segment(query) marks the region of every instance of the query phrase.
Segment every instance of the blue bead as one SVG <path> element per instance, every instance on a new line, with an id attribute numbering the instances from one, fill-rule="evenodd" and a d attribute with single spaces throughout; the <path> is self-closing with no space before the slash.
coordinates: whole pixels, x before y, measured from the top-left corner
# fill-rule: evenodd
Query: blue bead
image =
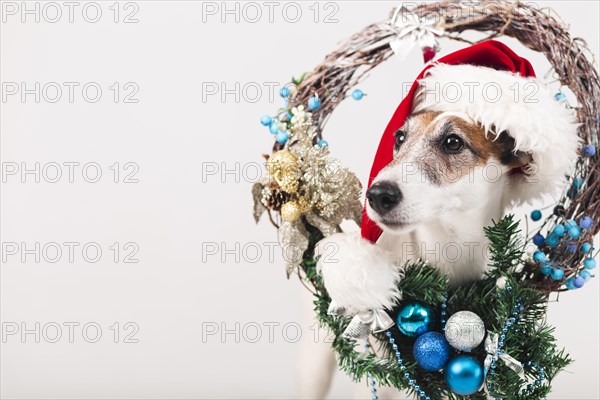
<path id="1" fill-rule="evenodd" d="M 387 337 L 391 337 L 392 335 L 390 331 L 387 331 L 386 334 Z"/>
<path id="2" fill-rule="evenodd" d="M 533 258 L 534 260 L 540 263 L 544 263 L 547 261 L 546 256 L 542 251 L 536 251 L 535 253 L 534 251 Z"/>
<path id="3" fill-rule="evenodd" d="M 531 218 L 533 221 L 537 221 L 541 219 L 542 218 L 542 214 L 540 210 L 535 210 L 531 212 Z"/>
<path id="4" fill-rule="evenodd" d="M 269 126 L 272 122 L 272 118 L 268 115 L 263 115 L 261 118 L 261 124 L 264 126 Z"/>
<path id="5" fill-rule="evenodd" d="M 532 240 L 535 245 L 539 247 L 541 247 L 544 245 L 545 241 L 544 236 L 539 233 L 535 235 L 534 236 Z"/>
<path id="6" fill-rule="evenodd" d="M 575 276 L 577 277 L 573 278 L 573 284 L 575 288 L 580 288 L 584 286 L 585 282 L 585 280 L 580 276 Z"/>
<path id="7" fill-rule="evenodd" d="M 324 147 L 328 147 L 328 142 L 326 140 L 322 139 L 317 142 L 317 145 L 322 148 Z"/>
<path id="8" fill-rule="evenodd" d="M 359 89 L 355 89 L 352 93 L 352 97 L 356 100 L 360 100 L 364 97 L 364 93 Z"/>
<path id="9" fill-rule="evenodd" d="M 592 248 L 592 245 L 590 243 L 586 242 L 582 244 L 581 251 L 584 254 L 586 254 L 590 252 Z"/>
<path id="10" fill-rule="evenodd" d="M 545 275 L 550 275 L 550 274 L 552 270 L 553 269 L 547 266 L 543 266 L 540 270 L 541 273 Z"/>
<path id="11" fill-rule="evenodd" d="M 592 227 L 593 223 L 593 221 L 590 217 L 586 216 L 580 220 L 580 227 L 584 229 L 588 229 Z"/>
<path id="12" fill-rule="evenodd" d="M 395 339 L 394 338 L 390 338 L 389 341 L 389 343 L 393 343 L 391 344 L 395 343 Z"/>
<path id="13" fill-rule="evenodd" d="M 583 270 L 579 272 L 579 276 L 583 278 L 586 281 L 590 279 L 592 277 L 590 272 L 586 270 Z"/>
<path id="14" fill-rule="evenodd" d="M 558 245 L 559 241 L 559 238 L 555 235 L 551 233 L 551 234 L 548 235 L 546 239 L 546 243 L 547 245 L 552 247 Z"/>
<path id="15" fill-rule="evenodd" d="M 566 101 L 566 95 L 562 92 L 557 92 L 554 96 L 555 100 L 559 102 L 563 102 Z"/>
<path id="16" fill-rule="evenodd" d="M 410 375 L 407 371 L 405 374 L 404 372 L 404 376 L 407 380 L 410 376 Z"/>
<path id="17" fill-rule="evenodd" d="M 596 268 L 596 261 L 592 258 L 587 258 L 584 262 L 584 268 L 588 270 L 592 270 L 592 269 Z"/>
<path id="18" fill-rule="evenodd" d="M 279 92 L 279 93 L 282 98 L 286 98 L 290 96 L 290 92 L 289 88 L 285 87 L 282 87 Z"/>
<path id="19" fill-rule="evenodd" d="M 312 111 L 316 110 L 320 107 L 321 103 L 320 99 L 318 97 L 314 96 L 308 99 L 308 106 Z"/>
<path id="20" fill-rule="evenodd" d="M 564 235 L 565 231 L 565 229 L 563 225 L 561 224 L 557 224 L 552 231 L 556 236 L 561 237 Z"/>
<path id="21" fill-rule="evenodd" d="M 577 250 L 577 245 L 575 244 L 569 244 L 567 247 L 568 252 L 573 253 L 575 253 Z"/>
<path id="22" fill-rule="evenodd" d="M 551 273 L 551 278 L 555 280 L 559 280 L 563 278 L 564 276 L 564 271 L 561 269 L 555 268 L 557 269 L 553 269 Z"/>
<path id="23" fill-rule="evenodd" d="M 413 386 L 414 384 L 414 380 L 410 379 L 408 383 L 409 383 L 409 385 Z"/>
<path id="24" fill-rule="evenodd" d="M 504 342 L 502 341 L 501 340 L 498 344 L 499 348 L 502 348 L 504 346 Z"/>
<path id="25" fill-rule="evenodd" d="M 426 371 L 437 371 L 443 368 L 449 360 L 451 349 L 444 335 L 437 332 L 427 332 L 418 337 L 413 347 L 413 355 L 418 365 Z"/>
<path id="26" fill-rule="evenodd" d="M 277 134 L 279 131 L 279 122 L 278 124 L 275 120 L 270 126 L 270 132 L 273 134 Z"/>
<path id="27" fill-rule="evenodd" d="M 276 140 L 279 144 L 283 145 L 287 142 L 288 138 L 288 136 L 287 132 L 283 131 L 279 131 L 276 136 Z"/>
<path id="28" fill-rule="evenodd" d="M 464 355 L 460 355 L 451 360 L 446 367 L 445 372 L 445 380 L 452 391 L 457 394 L 464 396 L 470 395 L 478 391 L 484 380 L 484 375 L 482 366 L 475 358 Z"/>
<path id="29" fill-rule="evenodd" d="M 575 190 L 575 194 L 583 185 L 583 183 L 584 181 L 582 177 L 578 177 L 574 179 L 573 183 L 573 187 Z"/>
<path id="30" fill-rule="evenodd" d="M 415 385 L 414 388 L 417 392 L 418 391 L 420 390 L 420 386 L 419 385 Z"/>
<path id="31" fill-rule="evenodd" d="M 571 227 L 568 229 L 568 233 L 570 237 L 574 239 L 578 239 L 580 237 L 581 233 L 581 231 L 579 227 L 575 226 L 576 227 Z"/>
<path id="32" fill-rule="evenodd" d="M 393 344 L 392 347 L 394 351 L 398 350 L 398 348 L 397 344 Z"/>
<path id="33" fill-rule="evenodd" d="M 583 153 L 585 156 L 592 157 L 596 154 L 596 149 L 594 145 L 588 144 L 583 147 Z"/>

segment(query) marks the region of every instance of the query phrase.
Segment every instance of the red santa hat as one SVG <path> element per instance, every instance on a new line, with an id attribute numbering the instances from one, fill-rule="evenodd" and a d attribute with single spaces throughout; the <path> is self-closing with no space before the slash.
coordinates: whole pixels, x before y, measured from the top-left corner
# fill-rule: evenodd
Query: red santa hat
<path id="1" fill-rule="evenodd" d="M 535 73 L 529 61 L 519 56 L 501 42 L 489 40 L 452 53 L 427 66 L 416 79 L 407 95 L 397 108 L 384 132 L 374 159 L 368 182 L 369 187 L 380 171 L 392 161 L 396 130 L 402 126 L 411 113 L 424 110 L 461 112 L 483 126 L 489 133 L 496 134 L 506 130 L 515 140 L 515 150 L 530 153 L 533 162 L 525 168 L 524 176 L 519 177 L 520 184 L 513 187 L 513 202 L 520 203 L 531 200 L 541 194 L 550 192 L 564 182 L 564 175 L 576 157 L 578 143 L 577 128 L 571 112 L 558 102 L 535 77 Z M 361 231 L 362 237 L 375 243 L 383 230 L 363 212 Z M 440 88 L 458 88 L 462 92 L 446 96 L 440 95 Z"/>

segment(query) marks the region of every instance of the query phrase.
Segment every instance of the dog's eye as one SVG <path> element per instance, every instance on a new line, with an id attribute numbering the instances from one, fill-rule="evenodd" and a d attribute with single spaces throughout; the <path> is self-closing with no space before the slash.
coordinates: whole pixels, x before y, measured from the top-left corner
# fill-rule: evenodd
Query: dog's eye
<path id="1" fill-rule="evenodd" d="M 405 142 L 406 138 L 406 133 L 402 130 L 400 129 L 395 132 L 395 148 L 397 149 Z"/>
<path id="2" fill-rule="evenodd" d="M 464 142 L 458 135 L 452 134 L 443 139 L 442 146 L 445 152 L 449 154 L 455 154 L 461 152 L 464 148 Z"/>

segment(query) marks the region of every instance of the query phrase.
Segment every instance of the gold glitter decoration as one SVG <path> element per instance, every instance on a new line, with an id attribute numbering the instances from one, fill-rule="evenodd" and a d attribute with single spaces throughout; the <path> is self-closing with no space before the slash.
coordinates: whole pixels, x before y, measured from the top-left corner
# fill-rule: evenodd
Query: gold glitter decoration
<path id="1" fill-rule="evenodd" d="M 294 201 L 290 201 L 282 205 L 281 210 L 281 216 L 284 221 L 292 222 L 298 220 L 302 213 L 301 207 L 298 203 Z"/>

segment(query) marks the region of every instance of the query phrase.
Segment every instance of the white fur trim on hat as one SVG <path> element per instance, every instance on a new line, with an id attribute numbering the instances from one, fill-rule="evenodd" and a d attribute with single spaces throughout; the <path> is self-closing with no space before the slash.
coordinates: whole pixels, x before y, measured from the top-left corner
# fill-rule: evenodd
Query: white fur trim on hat
<path id="1" fill-rule="evenodd" d="M 317 269 L 322 276 L 327 290 L 332 299 L 337 305 L 357 312 L 376 309 L 391 309 L 401 297 L 398 288 L 400 277 L 399 268 L 394 264 L 395 258 L 391 253 L 361 237 L 357 231 L 352 233 L 340 233 L 334 234 L 322 240 L 317 244 L 316 253 L 319 258 Z"/>
<path id="2" fill-rule="evenodd" d="M 576 124 L 573 113 L 556 100 L 548 91 L 543 83 L 534 78 L 526 78 L 514 73 L 479 66 L 438 64 L 429 69 L 420 83 L 415 99 L 413 112 L 428 110 L 433 111 L 448 111 L 464 113 L 476 122 L 481 124 L 486 131 L 496 135 L 506 130 L 515 140 L 515 150 L 526 152 L 532 156 L 533 163 L 527 166 L 525 175 L 517 176 L 511 196 L 510 203 L 520 203 L 532 200 L 544 193 L 553 193 L 565 183 L 564 177 L 577 157 L 577 150 L 579 143 Z"/>

